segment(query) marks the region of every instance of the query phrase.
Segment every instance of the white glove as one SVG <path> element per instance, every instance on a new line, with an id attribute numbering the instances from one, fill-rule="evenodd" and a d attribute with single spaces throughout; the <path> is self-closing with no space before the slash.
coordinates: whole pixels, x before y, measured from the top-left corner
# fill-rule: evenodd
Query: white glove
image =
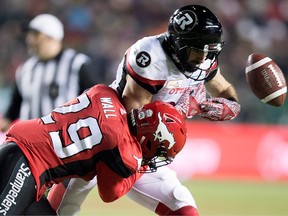
<path id="1" fill-rule="evenodd" d="M 189 88 L 190 89 L 186 90 L 175 105 L 175 108 L 182 114 L 184 118 L 191 118 L 201 112 L 201 109 L 200 104 L 204 101 L 206 100 L 206 91 L 203 83 L 199 83 L 199 84 Z"/>
<path id="2" fill-rule="evenodd" d="M 201 104 L 201 108 L 202 112 L 199 115 L 204 118 L 207 118 L 214 121 L 222 121 L 229 120 L 233 119 L 240 114 L 240 105 L 236 101 L 232 101 L 224 98 L 211 98 L 204 101 Z"/>

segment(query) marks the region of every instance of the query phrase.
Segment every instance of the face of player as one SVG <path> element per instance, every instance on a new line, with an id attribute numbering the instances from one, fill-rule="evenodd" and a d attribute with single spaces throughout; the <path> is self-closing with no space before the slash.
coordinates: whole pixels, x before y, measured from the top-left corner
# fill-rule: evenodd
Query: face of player
<path id="1" fill-rule="evenodd" d="M 192 49 L 191 47 L 187 62 L 191 67 L 198 67 L 206 60 L 208 53 L 209 52 L 205 52 L 202 50 Z"/>
<path id="2" fill-rule="evenodd" d="M 56 41 L 48 36 L 47 36 L 42 33 L 33 30 L 29 30 L 27 33 L 26 37 L 26 41 L 28 53 L 29 55 L 33 55 L 37 56 L 42 60 L 48 60 L 54 57 L 60 52 L 61 48 L 61 42 L 57 41 Z"/>

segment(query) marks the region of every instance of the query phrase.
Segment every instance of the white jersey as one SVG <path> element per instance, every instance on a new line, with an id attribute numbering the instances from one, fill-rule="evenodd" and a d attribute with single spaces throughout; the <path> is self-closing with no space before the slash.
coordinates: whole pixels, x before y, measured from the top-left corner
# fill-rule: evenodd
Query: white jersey
<path id="1" fill-rule="evenodd" d="M 125 84 L 125 77 L 127 73 L 141 86 L 153 94 L 152 100 L 160 100 L 166 102 L 172 102 L 176 103 L 188 87 L 205 81 L 206 71 L 200 70 L 194 71 L 191 79 L 186 78 L 180 71 L 170 57 L 165 52 L 162 46 L 161 41 L 163 40 L 164 34 L 156 36 L 145 37 L 138 41 L 128 49 L 124 57 L 118 67 L 117 72 L 116 79 L 110 86 L 115 89 L 121 94 L 122 94 Z M 201 68 L 209 68 L 211 64 L 211 60 L 207 59 L 201 66 Z M 217 69 L 217 61 L 213 68 Z M 194 81 L 197 78 L 203 81 Z"/>

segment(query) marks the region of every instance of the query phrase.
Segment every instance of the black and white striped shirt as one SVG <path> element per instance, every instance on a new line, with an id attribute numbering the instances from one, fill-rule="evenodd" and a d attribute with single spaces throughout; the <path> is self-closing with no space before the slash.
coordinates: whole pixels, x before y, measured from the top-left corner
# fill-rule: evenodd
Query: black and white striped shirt
<path id="1" fill-rule="evenodd" d="M 62 105 L 69 100 L 75 98 L 86 89 L 98 83 L 96 71 L 94 74 L 91 60 L 88 56 L 82 53 L 79 53 L 72 49 L 64 49 L 59 55 L 52 59 L 47 61 L 41 61 L 35 56 L 31 57 L 22 65 L 16 70 L 16 84 L 13 93 L 12 99 L 7 111 L 5 117 L 11 120 L 19 119 L 24 120 L 40 117 L 48 114 L 55 108 Z"/>

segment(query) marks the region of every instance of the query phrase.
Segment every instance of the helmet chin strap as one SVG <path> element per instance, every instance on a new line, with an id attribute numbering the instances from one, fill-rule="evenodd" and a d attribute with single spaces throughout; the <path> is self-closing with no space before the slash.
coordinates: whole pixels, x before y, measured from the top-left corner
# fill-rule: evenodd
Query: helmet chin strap
<path id="1" fill-rule="evenodd" d="M 183 70 L 180 72 L 188 79 L 192 79 L 196 81 L 202 81 L 206 79 L 209 75 L 211 71 L 210 69 L 213 64 L 211 64 L 211 66 L 207 69 L 202 69 L 198 67 L 193 67 L 196 69 L 193 72 L 186 69 L 186 71 L 183 66 Z M 198 73 L 200 74 L 196 77 L 197 78 L 193 77 L 194 74 L 192 73 L 194 73 L 198 70 L 202 71 Z M 200 78 L 202 74 L 203 71 L 205 71 L 206 75 L 202 78 Z"/>
<path id="2" fill-rule="evenodd" d="M 135 110 L 133 109 L 132 108 L 131 113 L 130 111 L 127 115 L 128 126 L 132 134 L 137 137 L 137 125 L 135 117 Z"/>
<path id="3" fill-rule="evenodd" d="M 209 68 L 205 69 L 199 68 L 201 67 L 195 67 L 197 66 L 192 67 L 187 63 L 182 64 L 182 68 L 181 72 L 186 78 L 195 80 L 196 81 L 202 81 L 206 79 L 209 75 L 211 71 L 211 68 L 216 61 L 218 60 L 218 55 L 219 57 L 220 52 L 215 52 L 213 55 Z M 195 78 L 195 77 L 192 76 L 195 74 L 192 74 L 198 70 L 202 72 L 199 73 L 199 76 Z M 206 74 L 203 78 L 200 78 L 201 75 L 205 70 Z M 210 59 L 209 56 L 205 60 Z"/>

